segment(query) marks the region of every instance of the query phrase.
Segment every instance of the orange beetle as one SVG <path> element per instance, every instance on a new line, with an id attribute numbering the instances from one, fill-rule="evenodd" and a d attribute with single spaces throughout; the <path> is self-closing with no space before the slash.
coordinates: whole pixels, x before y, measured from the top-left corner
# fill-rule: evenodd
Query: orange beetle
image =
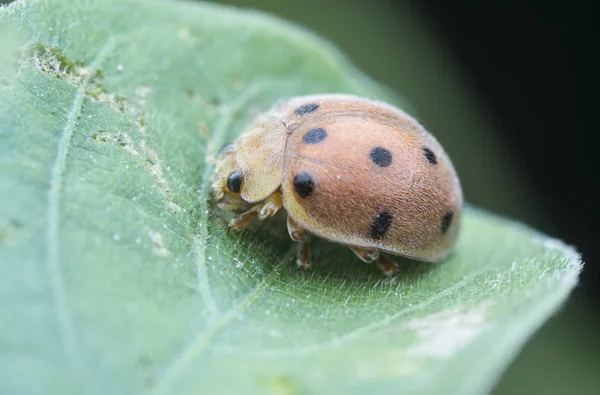
<path id="1" fill-rule="evenodd" d="M 218 207 L 232 211 L 246 210 L 230 222 L 229 229 L 241 230 L 253 219 L 263 220 L 273 215 L 283 206 L 287 212 L 287 224 L 290 237 L 299 243 L 297 263 L 301 270 L 311 265 L 307 232 L 329 240 L 347 245 L 365 262 L 377 262 L 387 275 L 397 272 L 397 265 L 385 257 L 386 253 L 427 261 L 439 261 L 449 253 L 458 236 L 463 200 L 460 183 L 451 161 L 435 138 L 408 114 L 388 104 L 350 95 L 332 94 L 295 97 L 275 105 L 266 113 L 262 115 L 233 143 L 222 148 L 217 158 L 212 187 Z"/>

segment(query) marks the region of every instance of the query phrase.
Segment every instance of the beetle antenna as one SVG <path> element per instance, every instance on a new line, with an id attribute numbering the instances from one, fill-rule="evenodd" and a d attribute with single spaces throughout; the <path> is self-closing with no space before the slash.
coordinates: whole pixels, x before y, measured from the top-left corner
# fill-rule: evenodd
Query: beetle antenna
<path id="1" fill-rule="evenodd" d="M 207 156 L 206 157 L 206 161 L 214 166 L 217 162 L 212 152 L 212 141 L 206 125 L 204 122 L 200 122 L 198 126 L 199 126 L 200 131 L 205 138 L 207 142 L 206 147 Z"/>

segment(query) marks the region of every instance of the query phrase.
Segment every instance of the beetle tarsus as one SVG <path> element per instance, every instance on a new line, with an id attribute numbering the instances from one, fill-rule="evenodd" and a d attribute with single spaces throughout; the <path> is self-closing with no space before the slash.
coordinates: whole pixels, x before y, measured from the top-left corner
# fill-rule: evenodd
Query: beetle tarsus
<path id="1" fill-rule="evenodd" d="M 299 226 L 292 218 L 288 216 L 287 221 L 287 225 L 289 234 L 292 240 L 298 242 L 298 253 L 296 262 L 298 270 L 304 271 L 305 269 L 309 268 L 311 264 L 309 244 L 308 240 L 308 236 L 304 229 Z"/>
<path id="2" fill-rule="evenodd" d="M 382 253 L 376 248 L 369 248 L 357 247 L 351 246 L 350 249 L 363 261 L 367 263 L 372 263 L 374 262 L 378 265 L 385 275 L 392 276 L 398 273 L 398 267 L 396 263 L 388 259 L 386 255 Z"/>
<path id="3" fill-rule="evenodd" d="M 264 202 L 260 211 L 259 216 L 259 220 L 263 220 L 276 214 L 282 206 L 282 197 L 280 191 L 276 191 L 267 198 Z"/>
<path id="4" fill-rule="evenodd" d="M 397 263 L 387 258 L 388 257 L 384 254 L 380 254 L 378 259 L 377 262 L 378 265 L 386 276 L 391 277 L 397 274 L 399 270 L 398 265 Z"/>
<path id="5" fill-rule="evenodd" d="M 228 231 L 236 231 L 244 229 L 258 214 L 260 210 L 261 206 L 254 206 L 249 210 L 241 214 L 237 217 L 232 219 L 229 223 L 228 227 Z"/>
<path id="6" fill-rule="evenodd" d="M 311 266 L 310 253 L 309 245 L 307 241 L 304 236 L 301 240 L 298 241 L 298 257 L 296 262 L 299 270 L 303 271 L 307 269 Z"/>

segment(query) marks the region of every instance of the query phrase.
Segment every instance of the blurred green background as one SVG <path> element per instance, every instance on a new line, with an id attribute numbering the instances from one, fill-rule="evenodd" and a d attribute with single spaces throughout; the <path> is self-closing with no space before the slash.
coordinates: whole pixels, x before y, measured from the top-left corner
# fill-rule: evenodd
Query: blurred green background
<path id="1" fill-rule="evenodd" d="M 309 29 L 335 44 L 357 66 L 368 75 L 398 93 L 413 107 L 409 109 L 440 141 L 450 155 L 461 178 L 466 199 L 471 203 L 522 221 L 555 236 L 557 225 L 548 219 L 553 217 L 539 202 L 542 198 L 525 172 L 519 156 L 514 154 L 499 128 L 494 126 L 494 110 L 486 106 L 472 88 L 472 84 L 460 58 L 450 51 L 432 24 L 413 2 L 397 3 L 365 0 L 325 1 L 223 0 L 218 3 L 265 11 L 279 16 Z M 600 331 L 599 319 L 589 298 L 579 289 L 574 292 L 564 308 L 535 334 L 498 384 L 494 394 L 600 394 L 600 341 L 596 338 Z"/>

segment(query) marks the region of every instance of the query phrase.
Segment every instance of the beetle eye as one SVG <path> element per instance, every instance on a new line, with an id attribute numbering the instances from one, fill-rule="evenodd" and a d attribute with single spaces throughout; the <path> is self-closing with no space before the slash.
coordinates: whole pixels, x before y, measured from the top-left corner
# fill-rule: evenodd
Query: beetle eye
<path id="1" fill-rule="evenodd" d="M 235 171 L 229 175 L 227 179 L 227 187 L 231 192 L 235 193 L 239 193 L 240 191 L 242 180 L 242 173 L 239 171 Z"/>

